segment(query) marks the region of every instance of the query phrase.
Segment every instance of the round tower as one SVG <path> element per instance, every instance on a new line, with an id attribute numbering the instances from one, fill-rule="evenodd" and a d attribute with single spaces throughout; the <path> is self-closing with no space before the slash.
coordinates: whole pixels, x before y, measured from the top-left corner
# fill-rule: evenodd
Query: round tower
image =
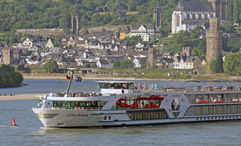
<path id="1" fill-rule="evenodd" d="M 223 33 L 219 32 L 219 23 L 217 18 L 213 18 L 209 20 L 210 26 L 208 31 L 207 29 L 206 36 L 206 58 L 207 64 L 210 69 L 210 63 L 211 61 L 216 59 L 220 56 L 222 55 L 222 34 Z"/>
<path id="2" fill-rule="evenodd" d="M 154 69 L 156 65 L 156 50 L 153 48 L 149 48 L 148 51 L 148 58 L 147 65 L 147 69 Z"/>

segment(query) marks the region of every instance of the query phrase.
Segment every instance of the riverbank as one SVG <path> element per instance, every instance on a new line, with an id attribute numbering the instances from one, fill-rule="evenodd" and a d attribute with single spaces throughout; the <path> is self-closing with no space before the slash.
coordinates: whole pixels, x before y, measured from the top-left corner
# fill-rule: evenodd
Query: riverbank
<path id="1" fill-rule="evenodd" d="M 81 76 L 83 80 L 131 80 L 131 81 L 135 80 L 156 81 L 183 81 L 202 80 L 214 80 L 218 79 L 233 80 L 238 80 L 238 77 L 232 76 L 226 76 L 222 74 L 204 75 L 189 75 L 192 77 L 188 78 L 183 78 L 167 77 L 161 78 L 155 77 L 157 78 L 150 76 L 152 75 L 145 75 L 141 77 L 139 76 L 136 77 L 134 76 L 117 75 L 109 74 L 82 74 L 84 75 L 79 74 L 75 74 L 75 76 Z M 25 79 L 30 79 L 41 80 L 45 79 L 50 80 L 65 80 L 66 78 L 66 74 L 62 73 L 23 73 L 24 80 Z"/>
<path id="2" fill-rule="evenodd" d="M 12 94 L 10 95 L 1 95 L 0 97 L 0 101 L 10 101 L 25 100 L 39 100 L 40 95 L 41 96 L 43 96 L 46 94 L 18 94 L 14 95 Z"/>
<path id="3" fill-rule="evenodd" d="M 120 77 L 108 75 L 98 75 L 92 74 L 86 75 L 76 74 L 73 76 L 81 76 L 83 80 L 129 80 L 133 81 L 136 80 L 156 81 L 160 80 L 167 81 L 171 81 L 174 79 L 153 79 L 145 78 L 127 77 Z M 25 79 L 29 79 L 42 80 L 44 79 L 49 80 L 65 80 L 66 78 L 66 74 L 62 73 L 23 73 L 24 80 Z M 175 79 L 181 81 L 185 81 L 189 79 Z"/>

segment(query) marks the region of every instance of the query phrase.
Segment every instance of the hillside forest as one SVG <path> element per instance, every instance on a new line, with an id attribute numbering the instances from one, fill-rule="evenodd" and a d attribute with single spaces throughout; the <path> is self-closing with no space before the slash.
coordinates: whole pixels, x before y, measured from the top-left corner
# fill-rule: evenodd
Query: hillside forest
<path id="1" fill-rule="evenodd" d="M 153 8 L 158 1 L 162 11 L 162 32 L 166 33 L 170 32 L 171 28 L 170 29 L 172 11 L 174 10 L 177 4 L 181 0 L 112 0 L 46 0 L 1 0 L 0 3 L 0 32 L 6 32 L 13 31 L 19 28 L 64 28 L 68 32 L 70 28 L 70 24 L 71 16 L 80 16 L 80 24 L 82 28 L 93 26 L 98 26 L 108 24 L 114 25 L 129 24 L 142 24 L 153 23 Z M 241 0 L 229 0 L 229 18 L 231 22 L 237 23 L 241 22 L 240 18 L 241 14 L 240 7 L 241 9 Z M 205 0 L 192 0 L 195 1 L 207 1 Z"/>

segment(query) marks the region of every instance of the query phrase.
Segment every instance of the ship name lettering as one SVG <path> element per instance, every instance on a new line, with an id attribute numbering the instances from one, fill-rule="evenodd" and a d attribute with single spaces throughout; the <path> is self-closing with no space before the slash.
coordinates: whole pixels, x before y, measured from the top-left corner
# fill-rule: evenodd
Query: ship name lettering
<path id="1" fill-rule="evenodd" d="M 88 115 L 86 114 L 67 114 L 67 117 L 88 117 Z"/>

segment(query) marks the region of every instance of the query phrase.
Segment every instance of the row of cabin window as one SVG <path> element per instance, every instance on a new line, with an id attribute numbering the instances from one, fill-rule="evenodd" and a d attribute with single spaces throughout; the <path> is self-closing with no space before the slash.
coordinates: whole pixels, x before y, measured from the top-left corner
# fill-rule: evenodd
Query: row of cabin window
<path id="1" fill-rule="evenodd" d="M 207 100 L 209 102 L 213 102 L 221 100 L 224 102 L 236 102 L 240 101 L 241 103 L 241 94 L 239 93 L 231 93 L 233 94 L 229 93 L 231 94 L 211 94 L 195 95 L 196 101 L 197 104 L 198 102 L 198 100 Z"/>
<path id="2" fill-rule="evenodd" d="M 236 114 L 241 113 L 241 105 L 217 105 L 213 106 L 214 105 L 210 106 L 199 106 L 195 107 L 196 113 L 196 115 L 211 115 L 226 114 Z"/>
<path id="3" fill-rule="evenodd" d="M 65 108 L 70 109 L 70 108 L 83 107 L 95 107 L 102 108 L 105 104 L 107 102 L 103 101 L 89 101 L 87 102 L 83 101 L 75 102 L 59 101 L 54 101 L 53 103 L 53 107 Z"/>
<path id="4" fill-rule="evenodd" d="M 133 89 L 134 88 L 134 84 L 132 83 L 111 83 L 113 84 L 109 83 L 99 83 L 100 88 L 107 89 Z"/>
<path id="5" fill-rule="evenodd" d="M 167 117 L 167 115 L 165 111 L 154 111 L 150 112 L 142 112 L 130 113 L 128 114 L 132 121 L 133 120 L 144 120 L 159 119 L 166 119 Z"/>
<path id="6" fill-rule="evenodd" d="M 124 101 L 120 101 L 123 102 L 129 105 L 135 104 L 134 103 L 135 101 L 138 105 L 138 109 L 143 108 L 144 108 L 149 105 L 151 105 L 152 101 L 155 105 L 160 105 L 161 104 L 161 100 L 142 100 L 134 101 L 134 99 L 130 100 Z M 115 104 L 112 108 L 113 109 L 124 109 L 122 108 L 127 109 L 131 109 L 131 107 L 122 107 L 119 105 Z"/>

